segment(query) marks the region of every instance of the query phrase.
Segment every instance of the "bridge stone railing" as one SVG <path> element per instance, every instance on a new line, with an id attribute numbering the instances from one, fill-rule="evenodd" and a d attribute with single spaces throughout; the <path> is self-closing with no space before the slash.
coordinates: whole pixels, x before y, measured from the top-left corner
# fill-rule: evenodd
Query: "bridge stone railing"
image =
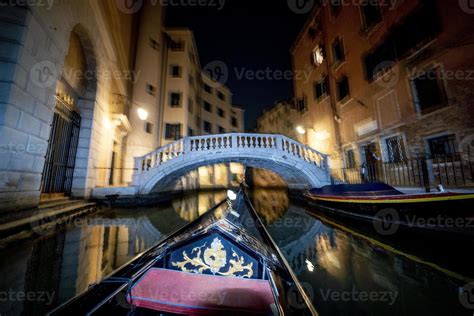
<path id="1" fill-rule="evenodd" d="M 204 154 L 215 151 L 224 152 L 222 151 L 236 152 L 246 150 L 254 150 L 265 151 L 271 154 L 275 152 L 291 156 L 329 172 L 328 165 L 328 156 L 285 136 L 279 135 L 256 134 L 240 133 L 232 133 L 228 134 L 220 134 L 204 136 L 187 137 L 160 148 L 144 156 L 135 158 L 135 166 L 137 175 L 145 173 L 152 169 L 160 167 L 170 161 L 181 157 L 187 154 L 203 153 Z"/>

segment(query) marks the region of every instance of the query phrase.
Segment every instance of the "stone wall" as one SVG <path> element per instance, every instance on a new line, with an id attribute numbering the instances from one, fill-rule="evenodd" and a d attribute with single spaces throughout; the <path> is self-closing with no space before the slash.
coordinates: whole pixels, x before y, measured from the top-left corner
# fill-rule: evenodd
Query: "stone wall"
<path id="1" fill-rule="evenodd" d="M 110 96 L 116 92 L 126 96 L 130 93 L 128 77 L 109 74 L 120 73 L 129 69 L 130 49 L 117 39 L 122 35 L 112 28 L 111 20 L 121 19 L 120 28 L 132 28 L 132 19 L 115 8 L 116 12 L 104 12 L 101 6 L 111 1 L 104 1 L 78 1 L 54 2 L 53 7 L 41 6 L 18 7 L 6 6 L 0 10 L 0 163 L 0 203 L 2 212 L 38 206 L 42 174 L 56 99 L 56 90 L 63 73 L 66 56 L 69 50 L 70 39 L 73 32 L 79 37 L 86 59 L 89 78 L 85 90 L 80 92 L 77 106 L 82 118 L 80 135 L 72 193 L 74 197 L 88 197 L 93 187 L 107 184 L 108 172 L 101 171 L 110 164 L 113 143 L 118 137 L 109 114 Z"/>

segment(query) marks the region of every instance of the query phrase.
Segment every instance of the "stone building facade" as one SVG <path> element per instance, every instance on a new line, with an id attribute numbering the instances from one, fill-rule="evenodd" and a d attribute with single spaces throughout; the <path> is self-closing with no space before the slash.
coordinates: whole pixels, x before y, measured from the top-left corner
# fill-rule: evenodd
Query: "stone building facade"
<path id="1" fill-rule="evenodd" d="M 297 125 L 294 123 L 299 120 L 299 114 L 296 110 L 293 103 L 290 101 L 279 101 L 270 109 L 265 111 L 257 120 L 257 130 L 259 133 L 278 134 L 285 135 L 292 138 L 298 138 Z"/>
<path id="2" fill-rule="evenodd" d="M 127 185 L 131 180 L 134 169 L 134 157 L 139 157 L 169 142 L 166 138 L 168 118 L 169 89 L 173 83 L 169 76 L 174 70 L 170 68 L 175 52 L 171 38 L 176 35 L 176 31 L 166 29 L 164 23 L 165 10 L 158 2 L 149 0 L 134 2 L 132 6 L 125 0 L 46 1 L 17 5 L 1 0 L 0 6 L 0 216 L 16 210 L 36 207 L 42 199 L 64 194 L 77 198 L 89 198 L 95 188 Z M 196 118 L 187 120 L 188 100 L 193 100 L 193 113 L 200 113 L 202 81 L 198 55 L 194 43 L 185 58 L 193 60 L 182 74 L 186 84 L 179 85 L 178 90 L 195 81 L 194 94 L 187 94 L 185 100 L 181 100 L 185 115 L 177 118 L 184 127 L 179 136 L 188 136 L 188 125 L 200 135 L 200 121 Z M 243 118 L 238 125 L 243 126 Z"/>
<path id="3" fill-rule="evenodd" d="M 50 145 L 58 147 L 68 147 L 72 135 L 64 135 L 70 131 L 62 127 L 70 123 L 71 116 L 80 120 L 79 129 L 72 128 L 77 146 L 77 153 L 69 152 L 67 174 L 55 177 L 69 183 L 69 192 L 76 197 L 89 197 L 93 187 L 110 184 L 112 159 L 116 159 L 116 168 L 121 168 L 124 140 L 131 128 L 129 117 L 129 103 L 132 93 L 134 54 L 131 49 L 137 40 L 133 31 L 136 26 L 137 14 L 132 14 L 112 0 L 86 1 L 51 2 L 52 8 L 42 2 L 37 5 L 19 6 L 3 3 L 0 12 L 0 61 L 1 66 L 0 91 L 0 201 L 2 213 L 10 210 L 36 206 L 45 187 L 42 177 Z M 66 183 L 56 183 L 60 188 Z M 52 155 L 61 155 L 65 154 L 61 152 Z"/>
<path id="4" fill-rule="evenodd" d="M 328 2 L 314 10 L 291 50 L 295 72 L 310 71 L 311 75 L 308 81 L 295 79 L 294 83 L 295 105 L 301 116 L 296 123 L 311 128 L 309 145 L 332 155 L 332 168 L 358 167 L 365 162 L 370 163 L 376 160 L 387 162 L 397 162 L 422 156 L 450 155 L 456 153 L 466 153 L 473 148 L 474 132 L 474 48 L 473 44 L 474 32 L 473 14 L 456 0 L 442 0 L 430 1 L 419 0 L 394 2 L 380 1 L 370 1 L 364 5 L 339 5 Z"/>
<path id="5" fill-rule="evenodd" d="M 233 104 L 232 99 L 232 93 L 229 88 L 213 80 L 204 71 L 202 74 L 203 83 L 202 98 L 202 104 L 203 104 L 201 112 L 202 134 L 221 134 L 235 132 L 244 132 L 244 109 Z"/>

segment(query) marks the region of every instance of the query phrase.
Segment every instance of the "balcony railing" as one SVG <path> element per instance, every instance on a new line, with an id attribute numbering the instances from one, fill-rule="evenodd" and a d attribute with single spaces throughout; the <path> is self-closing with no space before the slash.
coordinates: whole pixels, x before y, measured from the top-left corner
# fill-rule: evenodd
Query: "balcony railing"
<path id="1" fill-rule="evenodd" d="M 398 163 L 383 162 L 368 164 L 355 168 L 332 169 L 331 172 L 333 183 L 338 184 L 343 183 L 354 184 L 383 182 L 393 186 L 406 187 L 423 187 L 427 188 L 434 187 L 441 185 L 448 188 L 454 188 L 474 186 L 474 167 L 473 158 L 470 153 L 465 154 L 457 154 L 428 158 L 418 158 L 406 160 Z"/>

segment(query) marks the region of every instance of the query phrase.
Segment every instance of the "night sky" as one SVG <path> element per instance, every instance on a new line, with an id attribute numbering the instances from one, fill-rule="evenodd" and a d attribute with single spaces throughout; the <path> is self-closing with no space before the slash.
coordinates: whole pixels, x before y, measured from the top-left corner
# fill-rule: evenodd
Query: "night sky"
<path id="1" fill-rule="evenodd" d="M 168 6 L 167 26 L 177 26 L 188 27 L 194 31 L 202 67 L 216 61 L 223 61 L 227 66 L 229 77 L 226 84 L 234 94 L 233 104 L 244 106 L 246 113 L 246 130 L 253 129 L 256 125 L 256 119 L 265 108 L 270 108 L 276 101 L 291 98 L 293 94 L 293 84 L 290 76 L 286 79 L 274 78 L 279 74 L 274 71 L 292 71 L 290 49 L 306 20 L 308 14 L 298 14 L 292 11 L 286 0 L 226 0 L 222 10 L 218 10 L 220 0 L 196 0 L 208 2 L 212 6 Z M 246 70 L 267 72 L 268 68 L 271 72 L 271 76 L 265 75 L 265 80 L 253 79 L 247 76 L 242 77 L 242 72 Z M 194 3 L 188 0 L 180 0 L 184 3 Z"/>

